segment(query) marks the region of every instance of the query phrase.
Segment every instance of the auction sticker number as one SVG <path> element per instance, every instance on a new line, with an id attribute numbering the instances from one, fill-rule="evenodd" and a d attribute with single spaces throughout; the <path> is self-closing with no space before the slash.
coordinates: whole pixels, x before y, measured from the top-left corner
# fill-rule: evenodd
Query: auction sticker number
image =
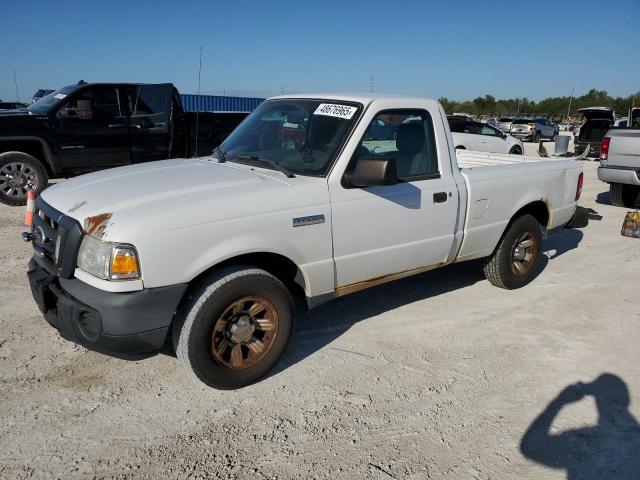
<path id="1" fill-rule="evenodd" d="M 345 105 L 335 104 L 331 104 L 321 103 L 317 108 L 314 113 L 314 115 L 322 115 L 340 118 L 345 119 L 351 119 L 356 111 L 357 107 Z"/>

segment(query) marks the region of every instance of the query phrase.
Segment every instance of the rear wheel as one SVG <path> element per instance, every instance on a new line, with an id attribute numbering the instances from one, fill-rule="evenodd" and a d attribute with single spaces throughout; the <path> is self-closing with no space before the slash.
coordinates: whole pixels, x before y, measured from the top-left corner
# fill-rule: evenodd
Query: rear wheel
<path id="1" fill-rule="evenodd" d="M 0 154 L 0 202 L 10 205 L 25 205 L 27 200 L 27 191 L 34 191 L 37 195 L 47 186 L 48 178 L 47 171 L 40 161 L 28 154 L 21 152 L 8 152 Z"/>
<path id="2" fill-rule="evenodd" d="M 539 261 L 542 238 L 540 224 L 533 216 L 526 214 L 512 222 L 492 256 L 488 258 L 484 266 L 484 272 L 486 277 L 492 284 L 501 288 L 512 289 L 523 287 L 533 279 Z"/>
<path id="3" fill-rule="evenodd" d="M 211 387 L 223 389 L 239 388 L 251 384 L 263 376 L 277 363 L 289 340 L 294 315 L 293 302 L 289 292 L 280 280 L 265 271 L 247 266 L 240 266 L 221 270 L 202 282 L 192 291 L 184 305 L 179 308 L 173 331 L 174 346 L 178 357 L 186 368 L 200 380 Z"/>
<path id="4" fill-rule="evenodd" d="M 521 148 L 517 144 L 510 149 L 509 154 L 517 154 L 519 155 L 523 153 Z"/>
<path id="5" fill-rule="evenodd" d="M 615 206 L 631 208 L 637 205 L 640 195 L 640 188 L 634 187 L 634 186 L 616 183 L 610 183 L 610 203 Z"/>

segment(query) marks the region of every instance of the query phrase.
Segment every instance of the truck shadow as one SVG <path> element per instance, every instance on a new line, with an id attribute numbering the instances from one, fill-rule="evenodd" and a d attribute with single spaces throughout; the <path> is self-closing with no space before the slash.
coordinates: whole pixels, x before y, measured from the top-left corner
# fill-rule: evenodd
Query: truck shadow
<path id="1" fill-rule="evenodd" d="M 334 300 L 303 314 L 298 317 L 290 343 L 281 360 L 267 376 L 276 375 L 323 348 L 359 322 L 409 304 L 437 296 L 470 286 L 485 279 L 481 261 L 471 261 L 453 265 L 375 287 Z M 541 258 L 533 280 L 543 271 L 549 262 L 576 248 L 583 237 L 582 231 L 570 229 L 562 229 L 551 233 L 543 243 Z"/>
<path id="2" fill-rule="evenodd" d="M 629 411 L 630 397 L 628 387 L 620 377 L 610 373 L 604 373 L 588 384 L 577 383 L 562 390 L 533 421 L 521 439 L 520 450 L 524 456 L 542 465 L 567 471 L 567 480 L 611 479 L 628 480 L 637 479 L 640 471 L 640 425 Z M 597 424 L 559 432 L 551 426 L 564 407 L 581 400 L 586 397 L 592 397 L 597 407 L 598 419 Z"/>

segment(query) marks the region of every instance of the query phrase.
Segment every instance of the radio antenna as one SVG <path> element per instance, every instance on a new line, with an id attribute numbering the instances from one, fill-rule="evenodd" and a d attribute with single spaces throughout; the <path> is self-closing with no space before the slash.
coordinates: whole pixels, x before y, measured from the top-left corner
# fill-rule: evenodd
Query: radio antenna
<path id="1" fill-rule="evenodd" d="M 196 128 L 195 137 L 195 149 L 194 156 L 198 157 L 198 146 L 199 124 L 199 103 L 200 99 L 198 97 L 198 101 L 194 103 L 197 105 L 196 116 L 196 123 L 195 130 Z M 199 59 L 198 80 L 197 95 L 200 96 L 201 88 L 201 79 L 202 57 L 203 48 L 204 47 L 200 46 L 199 51 Z"/>
<path id="2" fill-rule="evenodd" d="M 20 101 L 20 99 L 18 85 L 17 80 L 15 67 L 14 66 L 13 71 L 14 81 L 16 93 L 16 98 L 19 103 Z"/>

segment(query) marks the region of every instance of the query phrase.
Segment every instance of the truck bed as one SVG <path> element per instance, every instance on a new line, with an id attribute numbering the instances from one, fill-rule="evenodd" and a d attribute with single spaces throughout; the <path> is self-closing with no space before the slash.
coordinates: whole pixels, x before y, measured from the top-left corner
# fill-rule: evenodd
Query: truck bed
<path id="1" fill-rule="evenodd" d="M 581 168 L 577 160 L 570 158 L 552 158 L 456 150 L 459 168 L 466 183 L 467 193 L 466 215 L 464 229 L 465 234 L 462 246 L 458 256 L 458 261 L 484 257 L 491 254 L 503 231 L 519 206 L 537 203 L 548 213 L 547 229 L 552 229 L 567 223 L 573 214 L 576 203 L 576 187 Z"/>

